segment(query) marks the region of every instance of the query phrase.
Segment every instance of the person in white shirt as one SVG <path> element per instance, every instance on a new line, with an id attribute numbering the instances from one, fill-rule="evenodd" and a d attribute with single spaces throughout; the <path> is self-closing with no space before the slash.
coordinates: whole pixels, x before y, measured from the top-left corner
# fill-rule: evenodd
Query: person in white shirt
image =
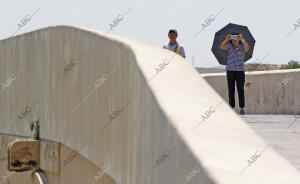
<path id="1" fill-rule="evenodd" d="M 179 54 L 180 55 L 185 58 L 185 52 L 183 46 L 180 46 L 176 40 L 178 36 L 177 30 L 176 29 L 173 29 L 169 30 L 168 36 L 170 40 L 169 44 L 162 47 L 165 49 L 167 49 Z"/>

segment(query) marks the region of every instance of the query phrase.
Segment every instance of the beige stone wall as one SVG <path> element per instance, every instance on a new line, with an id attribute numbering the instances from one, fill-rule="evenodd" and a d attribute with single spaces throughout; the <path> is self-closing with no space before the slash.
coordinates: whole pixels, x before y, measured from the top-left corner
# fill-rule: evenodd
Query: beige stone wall
<path id="1" fill-rule="evenodd" d="M 41 130 L 40 135 L 42 139 L 60 143 L 75 151 L 99 169 L 112 164 L 111 169 L 106 172 L 116 184 L 158 184 L 167 183 L 171 184 L 192 183 L 213 184 L 211 183 L 234 184 L 294 183 L 300 180 L 299 172 L 271 148 L 264 152 L 264 157 L 244 174 L 239 173 L 247 165 L 247 161 L 255 151 L 264 147 L 266 143 L 259 137 L 237 116 L 233 112 L 217 93 L 201 78 L 192 66 L 180 56 L 166 50 L 124 38 L 94 31 L 65 26 L 57 26 L 43 29 L 8 39 L 0 41 L 0 81 L 6 81 L 6 86 L 0 94 L 0 115 L 1 133 L 23 136 L 30 136 L 28 123 L 36 118 L 40 118 Z M 87 183 L 92 180 L 96 171 L 84 164 L 84 160 L 77 159 L 78 165 L 72 162 L 72 169 L 66 169 L 57 165 L 55 160 L 45 156 L 44 166 L 57 183 Z M 201 117 L 214 106 L 214 111 L 204 122 Z M 62 174 L 57 178 L 57 166 Z M 62 155 L 54 151 L 53 155 Z M 49 149 L 54 149 L 55 145 Z"/>
<path id="2" fill-rule="evenodd" d="M 91 183 L 98 184 L 102 183 L 109 184 L 115 184 L 115 182 L 106 172 L 110 170 L 111 166 L 112 165 L 108 165 L 102 169 L 98 168 L 94 163 L 88 160 L 81 155 L 77 152 L 62 144 L 51 141 L 45 140 L 40 140 L 40 167 L 47 175 L 49 183 L 53 184 L 62 183 Z M 16 140 L 22 139 L 26 139 L 26 137 L 15 136 L 7 134 L 0 134 L 0 174 L 0 184 L 9 184 L 13 183 L 20 184 L 37 184 L 35 180 L 34 173 L 33 171 L 19 172 L 9 172 L 7 168 L 7 152 L 8 144 Z"/>
<path id="3" fill-rule="evenodd" d="M 246 72 L 246 82 L 252 83 L 245 91 L 246 112 L 250 114 L 296 114 L 300 112 L 300 97 L 299 93 L 300 89 L 300 69 L 292 69 L 290 70 L 260 71 L 258 72 Z M 227 103 L 228 101 L 228 92 L 226 74 L 224 73 L 214 74 L 200 74 L 216 91 Z M 237 89 L 235 90 L 236 106 L 236 111 L 239 112 Z"/>

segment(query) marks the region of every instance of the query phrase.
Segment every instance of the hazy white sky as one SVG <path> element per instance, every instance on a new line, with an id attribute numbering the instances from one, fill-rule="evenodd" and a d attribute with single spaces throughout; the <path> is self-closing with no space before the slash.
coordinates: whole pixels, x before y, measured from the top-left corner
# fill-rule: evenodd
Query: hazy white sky
<path id="1" fill-rule="evenodd" d="M 74 25 L 102 31 L 107 31 L 111 23 L 119 14 L 123 15 L 127 10 L 132 9 L 117 26 L 110 33 L 119 35 L 151 44 L 155 46 L 160 47 L 168 42 L 167 32 L 171 28 L 176 28 L 179 33 L 178 42 L 185 47 L 187 59 L 191 64 L 194 56 L 194 65 L 201 67 L 210 67 L 219 65 L 211 51 L 212 44 L 215 32 L 229 23 L 233 23 L 247 25 L 257 42 L 252 60 L 261 59 L 268 54 L 267 58 L 262 62 L 278 64 L 285 63 L 291 60 L 296 60 L 300 61 L 300 27 L 294 30 L 294 26 L 300 18 L 300 0 L 273 1 L 253 0 L 249 1 L 227 0 L 228 1 L 216 0 L 203 1 L 195 0 L 130 0 L 126 1 L 116 0 L 53 0 L 49 1 L 29 0 L 23 1 L 11 0 L 1 2 L 1 22 L 0 39 L 10 37 L 18 28 L 18 24 L 27 14 L 32 15 L 37 9 L 38 11 L 27 24 L 16 33 L 21 34 L 30 31 L 49 26 L 66 24 L 67 25 Z M 212 15 L 215 15 L 223 9 L 223 10 L 209 26 L 207 27 L 196 37 L 195 36 L 202 28 L 204 21 Z M 287 39 L 286 36 L 292 31 L 293 31 Z"/>

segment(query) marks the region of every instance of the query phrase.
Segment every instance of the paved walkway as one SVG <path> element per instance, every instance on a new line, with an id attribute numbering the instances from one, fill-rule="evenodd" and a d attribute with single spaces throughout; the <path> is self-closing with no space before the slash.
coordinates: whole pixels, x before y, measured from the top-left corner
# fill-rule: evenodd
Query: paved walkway
<path id="1" fill-rule="evenodd" d="M 300 171 L 300 116 L 288 115 L 242 115 L 241 117 L 261 136 L 276 150 L 288 160 L 294 166 Z"/>

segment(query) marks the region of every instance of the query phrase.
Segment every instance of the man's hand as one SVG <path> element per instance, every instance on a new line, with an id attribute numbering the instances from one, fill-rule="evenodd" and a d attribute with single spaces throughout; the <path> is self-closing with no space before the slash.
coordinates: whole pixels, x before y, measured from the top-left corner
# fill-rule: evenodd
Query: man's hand
<path id="1" fill-rule="evenodd" d="M 229 34 L 227 34 L 226 37 L 225 41 L 226 39 L 227 43 L 230 39 L 231 35 Z"/>
<path id="2" fill-rule="evenodd" d="M 225 40 L 221 43 L 220 48 L 220 49 L 224 50 L 228 50 L 227 49 L 226 45 L 229 40 L 230 40 L 230 36 L 232 35 L 228 34 L 227 33 Z"/>
<path id="3" fill-rule="evenodd" d="M 238 35 L 239 41 L 243 41 L 244 40 L 242 34 L 240 34 Z"/>
<path id="4" fill-rule="evenodd" d="M 242 34 L 240 34 L 238 35 L 239 41 L 241 41 L 244 46 L 244 51 L 247 52 L 249 51 L 250 47 L 243 37 Z"/>

